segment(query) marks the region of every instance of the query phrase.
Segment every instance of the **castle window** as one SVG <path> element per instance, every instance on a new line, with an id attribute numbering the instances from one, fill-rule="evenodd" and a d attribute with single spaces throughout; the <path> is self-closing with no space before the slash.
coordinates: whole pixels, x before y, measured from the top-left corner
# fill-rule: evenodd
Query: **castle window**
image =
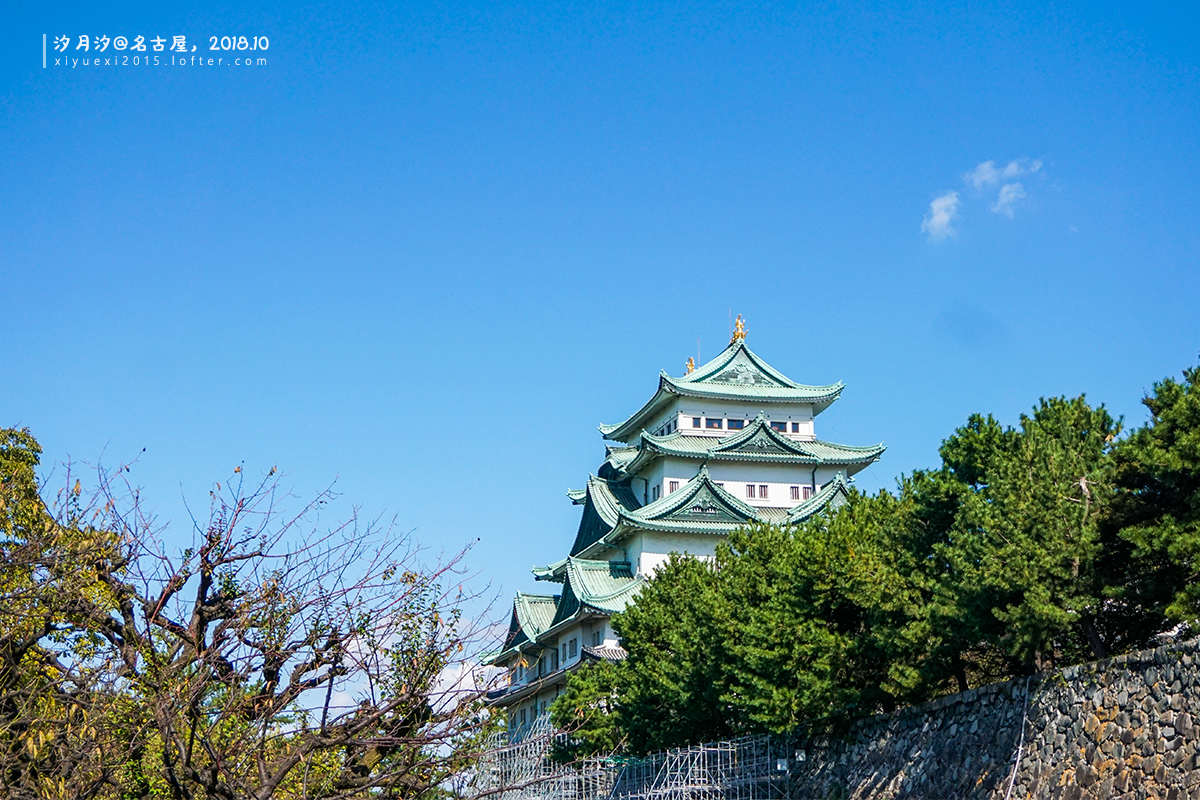
<path id="1" fill-rule="evenodd" d="M 800 500 L 800 486 L 790 486 L 790 499 L 795 500 Z"/>
<path id="2" fill-rule="evenodd" d="M 774 422 L 770 422 L 770 428 L 776 431 L 783 433 L 787 432 L 787 422 Z"/>
<path id="3" fill-rule="evenodd" d="M 675 480 L 669 481 L 669 493 L 673 493 L 679 489 L 679 481 Z"/>
<path id="4" fill-rule="evenodd" d="M 701 428 L 701 418 L 695 417 L 692 420 L 692 428 Z"/>
<path id="5" fill-rule="evenodd" d="M 746 487 L 746 498 L 756 498 L 756 489 L 755 485 L 747 484 Z"/>
<path id="6" fill-rule="evenodd" d="M 803 486 L 802 489 L 803 499 L 808 500 L 812 495 L 812 486 Z"/>
<path id="7" fill-rule="evenodd" d="M 652 500 L 657 500 L 660 495 L 660 486 L 656 485 L 652 489 Z"/>
<path id="8" fill-rule="evenodd" d="M 569 642 L 568 648 L 569 654 L 569 658 L 573 658 L 577 656 L 578 652 L 578 638 L 572 638 Z"/>
<path id="9" fill-rule="evenodd" d="M 738 419 L 729 419 L 727 426 L 729 430 L 739 430 L 743 429 L 744 425 L 744 420 Z"/>
<path id="10" fill-rule="evenodd" d="M 600 647 L 603 643 L 603 629 L 599 629 L 593 632 L 593 646 Z"/>
<path id="11" fill-rule="evenodd" d="M 768 499 L 768 485 L 759 485 L 758 489 L 759 491 L 759 497 L 762 499 Z"/>
<path id="12" fill-rule="evenodd" d="M 722 419 L 718 418 L 707 418 L 706 421 L 706 427 L 710 429 L 722 429 Z"/>
<path id="13" fill-rule="evenodd" d="M 791 433 L 799 433 L 800 429 L 800 424 L 797 422 L 791 422 Z"/>

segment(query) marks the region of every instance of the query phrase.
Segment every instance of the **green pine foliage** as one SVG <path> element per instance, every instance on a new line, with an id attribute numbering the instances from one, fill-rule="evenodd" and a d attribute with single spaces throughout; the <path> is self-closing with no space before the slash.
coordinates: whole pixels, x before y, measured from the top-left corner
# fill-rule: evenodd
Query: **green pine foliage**
<path id="1" fill-rule="evenodd" d="M 1148 422 L 1122 439 L 1121 422 L 1083 397 L 1043 399 L 1012 428 L 987 415 L 973 415 L 941 444 L 941 467 L 901 477 L 897 492 L 867 496 L 853 491 L 846 504 L 795 527 L 754 526 L 734 533 L 709 562 L 676 555 L 649 582 L 636 604 L 612 620 L 629 655 L 625 661 L 577 672 L 554 710 L 556 722 L 576 732 L 564 759 L 622 748 L 634 754 L 750 733 L 790 731 L 806 721 L 843 719 L 883 711 L 979 685 L 1146 647 L 1165 632 L 1188 633 L 1200 617 L 1200 367 L 1154 385 Z"/>
<path id="2" fill-rule="evenodd" d="M 1168 615 L 1172 620 L 1195 626 L 1200 613 L 1200 482 L 1200 366 L 1185 371 L 1183 382 L 1169 378 L 1154 385 L 1154 394 L 1143 401 L 1151 413 L 1150 421 L 1116 446 L 1114 456 L 1118 493 L 1111 524 L 1131 547 L 1132 571 L 1117 593 L 1122 599 Z"/>

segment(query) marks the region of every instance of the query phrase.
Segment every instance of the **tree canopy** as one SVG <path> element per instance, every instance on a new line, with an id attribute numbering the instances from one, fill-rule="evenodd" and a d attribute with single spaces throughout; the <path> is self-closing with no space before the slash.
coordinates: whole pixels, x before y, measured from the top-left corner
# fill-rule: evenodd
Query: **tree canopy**
<path id="1" fill-rule="evenodd" d="M 612 620 L 629 657 L 604 669 L 602 681 L 585 670 L 573 676 L 554 709 L 555 721 L 571 730 L 571 754 L 597 753 L 618 744 L 635 753 L 757 732 L 786 732 L 807 721 L 873 713 L 974 686 L 1145 647 L 1157 636 L 1194 630 L 1200 608 L 1200 367 L 1159 383 L 1145 400 L 1151 419 L 1123 438 L 1121 422 L 1083 397 L 1043 399 L 1011 428 L 989 415 L 973 415 L 941 443 L 941 466 L 903 476 L 896 491 L 867 496 L 853 491 L 846 505 L 792 527 L 755 526 L 735 532 L 708 562 L 676 554 L 654 575 L 634 606 Z"/>
<path id="2" fill-rule="evenodd" d="M 289 798 L 419 797 L 443 792 L 445 782 L 464 772 L 489 726 L 478 692 L 449 678 L 471 657 L 472 632 L 461 616 L 463 596 L 456 559 L 426 568 L 412 540 L 353 520 L 323 530 L 310 522 L 331 497 L 323 492 L 297 514 L 283 515 L 274 468 L 260 480 L 248 481 L 241 469 L 212 492 L 208 523 L 199 524 L 193 545 L 178 552 L 167 546 L 119 470 L 99 473 L 99 489 L 89 500 L 77 478 L 47 506 L 35 480 L 40 448 L 27 430 L 0 430 L 0 570 L 0 781 L 13 793 L 44 797 Z"/>

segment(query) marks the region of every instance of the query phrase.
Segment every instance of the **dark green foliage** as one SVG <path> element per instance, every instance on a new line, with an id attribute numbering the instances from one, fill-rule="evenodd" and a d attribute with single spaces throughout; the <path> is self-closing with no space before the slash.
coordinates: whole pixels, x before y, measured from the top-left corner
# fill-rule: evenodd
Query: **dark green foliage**
<path id="1" fill-rule="evenodd" d="M 888 708 L 920 683 L 916 673 L 891 654 L 911 647 L 892 620 L 906 618 L 920 601 L 889 559 L 887 522 L 901 515 L 901 503 L 885 493 L 871 499 L 854 493 L 846 511 L 789 529 L 758 526 L 733 534 L 712 563 L 673 555 L 639 597 L 638 603 L 613 620 L 630 655 L 623 663 L 585 670 L 570 678 L 568 693 L 554 704 L 554 722 L 567 725 L 582 717 L 572 756 L 598 752 L 620 740 L 638 754 L 707 739 L 727 738 L 747 733 L 788 731 L 805 719 L 843 712 L 847 707 Z M 613 713 L 602 725 L 588 715 L 601 697 Z"/>
<path id="2" fill-rule="evenodd" d="M 565 733 L 566 737 L 555 741 L 551 758 L 561 763 L 569 763 L 594 753 L 610 753 L 620 750 L 624 742 L 619 711 L 615 705 L 617 693 L 617 665 L 602 660 L 577 673 L 552 708 L 551 720 L 555 728 Z"/>
<path id="3" fill-rule="evenodd" d="M 1169 614 L 1172 619 L 1188 623 L 1194 628 L 1200 613 L 1200 482 L 1200 367 L 1185 370 L 1182 383 L 1169 378 L 1154 385 L 1154 394 L 1143 401 L 1152 414 L 1149 422 L 1115 447 L 1116 479 L 1119 490 L 1111 523 L 1131 546 L 1130 557 L 1135 565 L 1118 595 L 1131 604 L 1149 611 Z"/>
<path id="4" fill-rule="evenodd" d="M 959 481 L 958 506 L 946 540 L 933 549 L 947 567 L 943 580 L 956 607 L 950 619 L 961 640 L 991 643 L 1023 671 L 1043 669 L 1056 661 L 1107 656 L 1108 649 L 1095 628 L 1104 594 L 1095 566 L 1101 550 L 1098 520 L 1111 498 L 1111 463 L 1107 451 L 1120 426 L 1102 407 L 1094 409 L 1081 397 L 1070 400 L 1059 398 L 1041 401 L 1032 416 L 1022 416 L 1020 429 L 997 432 L 991 424 L 984 436 L 974 424 L 958 431 L 942 447 L 948 463 L 939 479 Z M 949 464 L 966 464 L 960 473 Z"/>
<path id="5" fill-rule="evenodd" d="M 637 753 L 683 744 L 693 739 L 696 731 L 711 738 L 725 738 L 739 734 L 744 727 L 734 707 L 722 698 L 722 679 L 730 656 L 724 631 L 729 627 L 725 619 L 731 607 L 717 593 L 716 576 L 711 566 L 689 558 L 672 557 L 643 591 L 636 605 L 613 621 L 630 656 L 620 667 L 620 707 L 629 746 Z"/>
<path id="6" fill-rule="evenodd" d="M 623 745 L 635 753 L 756 732 L 785 732 L 810 719 L 868 714 L 986 683 L 1144 647 L 1178 621 L 1195 626 L 1200 615 L 1200 374 L 1200 368 L 1185 371 L 1185 381 L 1164 380 L 1145 401 L 1153 418 L 1122 441 L 1120 422 L 1082 397 L 1044 399 L 1013 428 L 976 414 L 942 443 L 940 469 L 916 472 L 901 479 L 898 494 L 852 495 L 844 506 L 793 528 L 752 527 L 733 534 L 710 563 L 675 555 L 650 582 L 635 606 L 613 619 L 630 657 L 623 663 L 572 677 L 568 701 L 555 708 L 565 721 L 567 708 L 608 708 L 608 718 L 587 717 L 572 757 Z"/>

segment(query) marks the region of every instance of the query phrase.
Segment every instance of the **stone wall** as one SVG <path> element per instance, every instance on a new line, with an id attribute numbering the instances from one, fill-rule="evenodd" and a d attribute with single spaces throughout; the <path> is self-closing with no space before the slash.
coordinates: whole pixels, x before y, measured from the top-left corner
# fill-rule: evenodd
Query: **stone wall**
<path id="1" fill-rule="evenodd" d="M 802 735 L 789 767 L 789 796 L 798 800 L 841 798 L 880 800 L 887 798 L 958 798 L 1076 800 L 1082 798 L 1155 798 L 1200 800 L 1200 639 L 1006 683 L 987 686 L 904 710 L 859 721 L 846 735 Z"/>

